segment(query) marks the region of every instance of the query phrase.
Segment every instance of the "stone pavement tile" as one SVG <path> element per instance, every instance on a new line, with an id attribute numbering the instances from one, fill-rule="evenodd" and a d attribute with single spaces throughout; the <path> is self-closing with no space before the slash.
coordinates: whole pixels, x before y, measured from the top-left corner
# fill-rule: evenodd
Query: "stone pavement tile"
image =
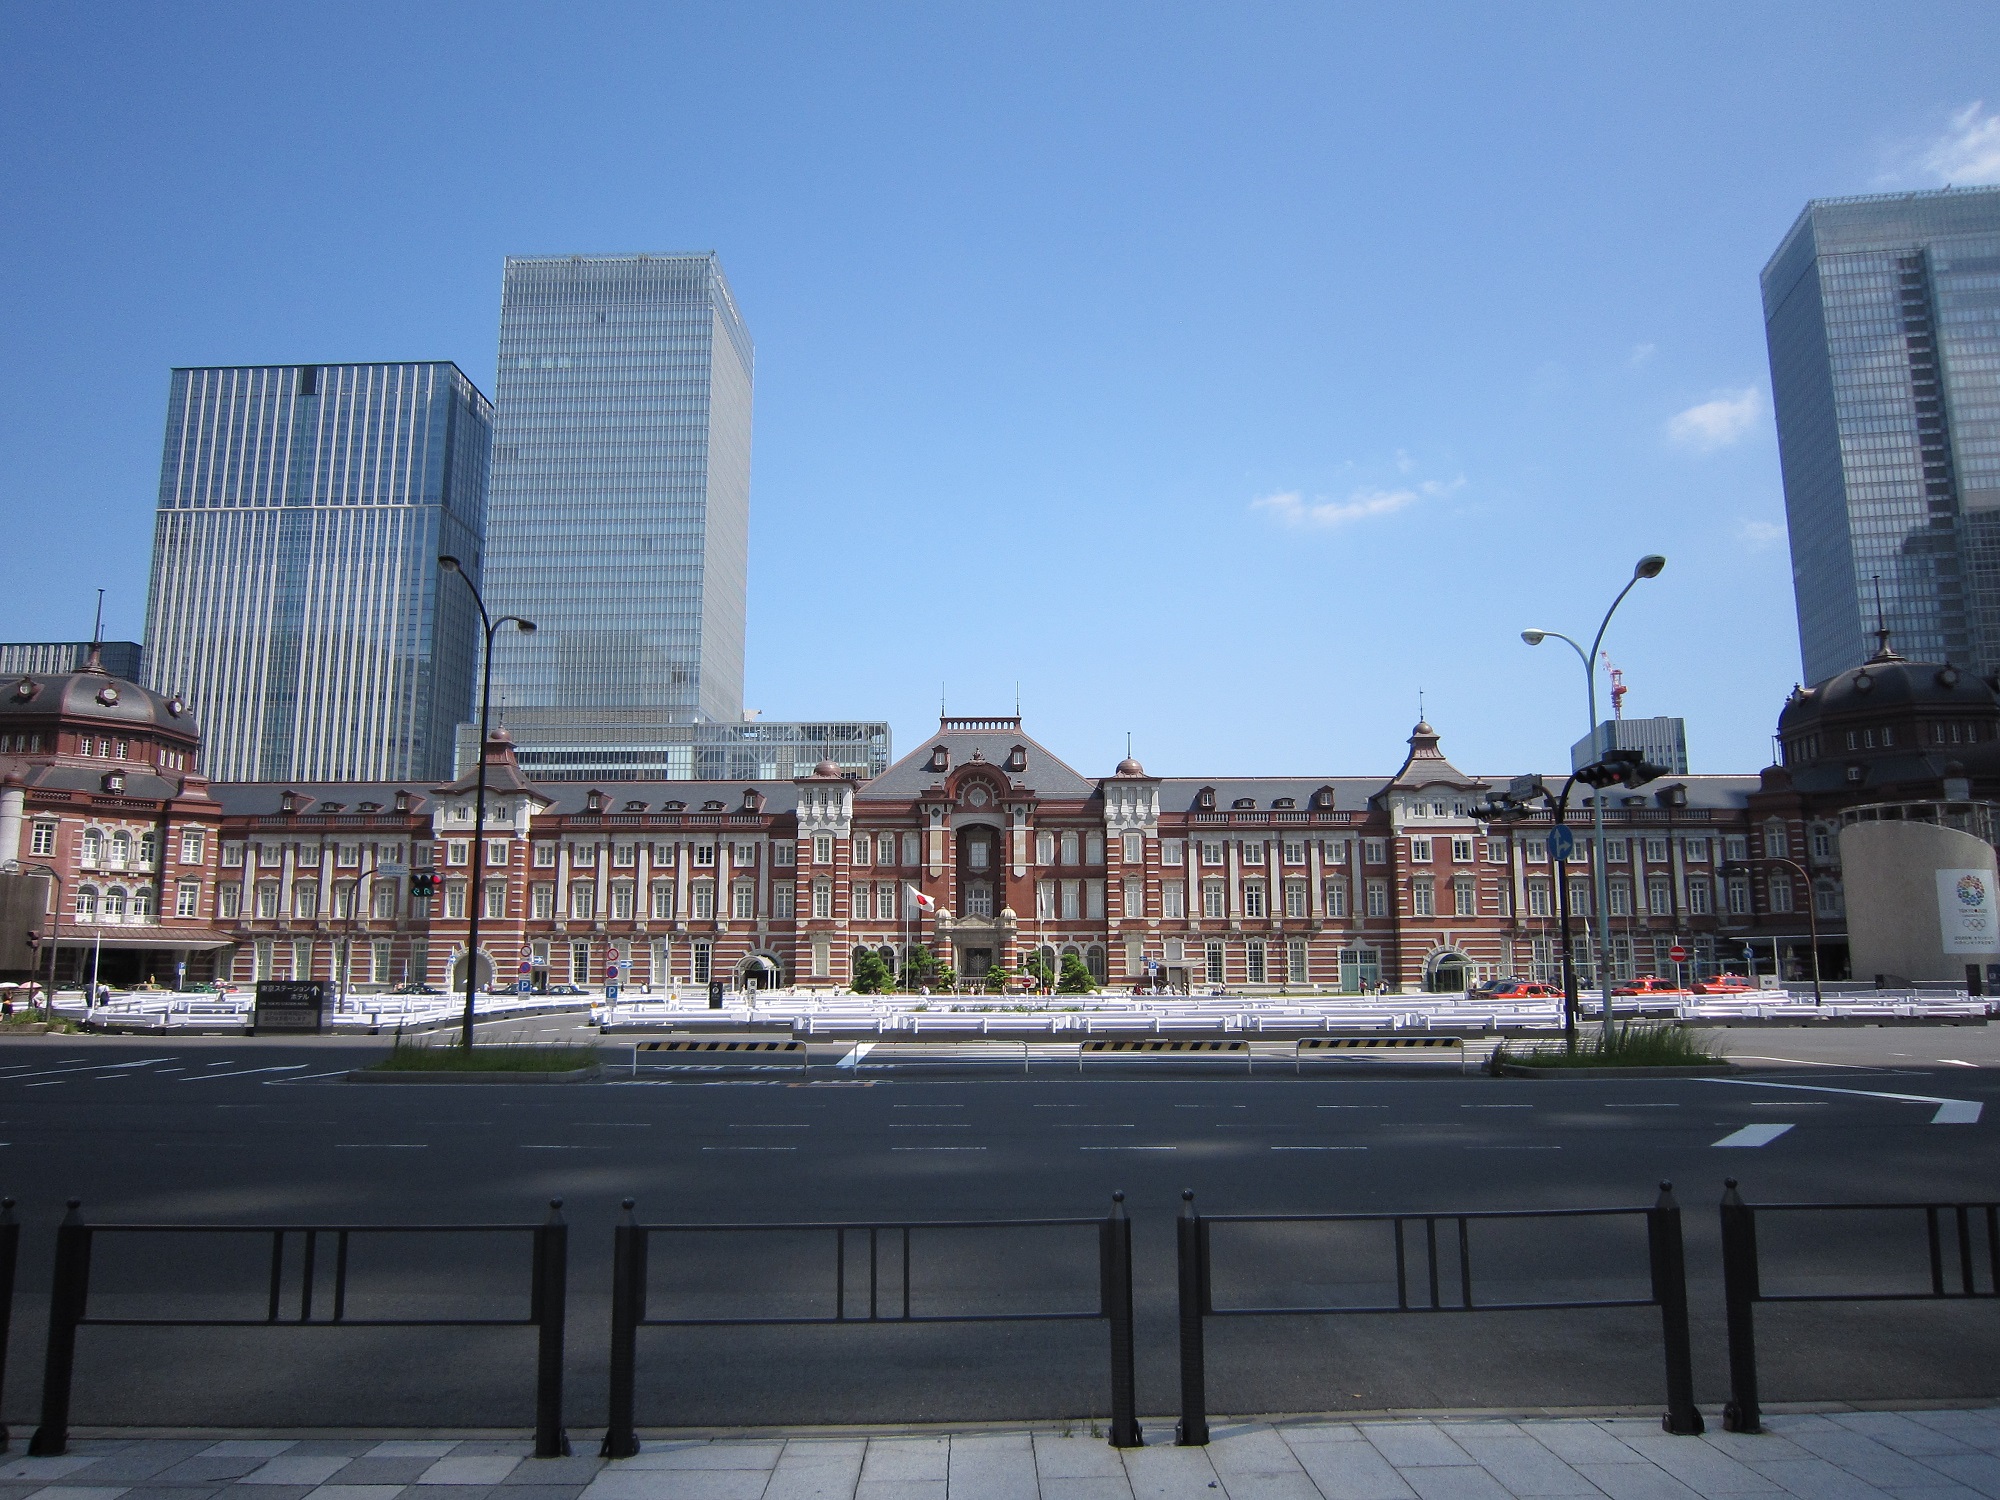
<path id="1" fill-rule="evenodd" d="M 289 1453 L 271 1459 L 238 1481 L 241 1485 L 299 1485 L 318 1486 L 324 1484 L 337 1472 L 347 1466 L 350 1460 L 346 1456 L 304 1455 Z"/>
<path id="2" fill-rule="evenodd" d="M 800 1439 L 787 1442 L 774 1468 L 763 1500 L 850 1500 L 858 1483 L 867 1446 L 865 1440 Z"/>
<path id="3" fill-rule="evenodd" d="M 175 1464 L 197 1454 L 210 1445 L 206 1440 L 183 1441 L 164 1440 L 118 1445 L 116 1450 L 96 1458 L 89 1469 L 88 1480 L 94 1483 L 135 1483 L 158 1475 Z M 79 1455 L 85 1452 L 82 1444 L 72 1446 Z"/>
<path id="4" fill-rule="evenodd" d="M 555 1485 L 586 1485 L 608 1462 L 597 1456 L 583 1440 L 573 1440 L 574 1451 L 569 1457 L 526 1460 L 503 1480 L 510 1496 L 517 1487 Z"/>
<path id="5" fill-rule="evenodd" d="M 365 1451 L 365 1456 L 375 1458 L 420 1458 L 435 1459 L 447 1456 L 461 1445 L 455 1440 L 390 1440 L 377 1443 Z"/>
<path id="6" fill-rule="evenodd" d="M 1420 1466 L 1466 1466 L 1471 1462 L 1464 1450 L 1428 1421 L 1360 1424 L 1362 1433 L 1399 1471 Z"/>
<path id="7" fill-rule="evenodd" d="M 760 1500 L 769 1479 L 768 1469 L 632 1468 L 628 1459 L 601 1473 L 584 1491 L 584 1500 L 653 1500 L 657 1497 L 669 1497 L 673 1500 Z"/>
<path id="8" fill-rule="evenodd" d="M 1068 1476 L 1042 1479 L 1040 1489 L 1041 1500 L 1133 1500 L 1129 1481 L 1121 1474 L 1115 1477 Z"/>
<path id="9" fill-rule="evenodd" d="M 34 1493 L 30 1500 L 45 1496 L 47 1500 L 93 1500 L 116 1500 L 127 1492 L 125 1486 L 70 1486 L 59 1488 L 45 1488 Z"/>
<path id="10" fill-rule="evenodd" d="M 587 1486 L 582 1482 L 568 1484 L 512 1485 L 487 1491 L 487 1500 L 577 1500 Z"/>
<path id="11" fill-rule="evenodd" d="M 1990 1497 L 2000 1497 L 2000 1458 L 1983 1452 L 1959 1455 L 1938 1455 L 1924 1461 L 1946 1479 Z"/>
<path id="12" fill-rule="evenodd" d="M 1522 1429 L 1560 1458 L 1574 1467 L 1586 1463 L 1628 1465 L 1641 1461 L 1635 1451 L 1596 1422 L 1576 1418 L 1525 1424 Z"/>
<path id="13" fill-rule="evenodd" d="M 44 1484 L 107 1460 L 87 1454 L 66 1454 L 61 1456 L 16 1458 L 0 1463 L 0 1481 L 37 1481 Z"/>
<path id="14" fill-rule="evenodd" d="M 626 1470 L 653 1469 L 696 1470 L 754 1470 L 762 1475 L 775 1467 L 784 1446 L 783 1441 L 726 1441 L 680 1444 L 642 1444 L 641 1452 L 633 1457 L 614 1461 L 613 1468 Z"/>
<path id="15" fill-rule="evenodd" d="M 1784 1494 L 1781 1486 L 1737 1458 L 1699 1437 L 1669 1435 L 1656 1429 L 1650 1434 L 1628 1436 L 1627 1445 L 1688 1487 L 1705 1496 L 1757 1495 Z"/>
<path id="16" fill-rule="evenodd" d="M 1120 1450 L 1135 1500 L 1222 1500 L 1221 1484 L 1204 1451 L 1194 1447 L 1162 1446 Z"/>
<path id="17" fill-rule="evenodd" d="M 414 1483 L 437 1459 L 431 1458 L 383 1458 L 368 1456 L 351 1460 L 333 1476 L 332 1483 L 345 1486 L 398 1486 Z"/>
<path id="18" fill-rule="evenodd" d="M 1807 1451 L 1779 1435 L 1768 1431 L 1756 1434 L 1728 1432 L 1718 1422 L 1711 1425 L 1701 1442 L 1745 1463 L 1766 1459 L 1805 1458 L 1810 1456 Z"/>
<path id="19" fill-rule="evenodd" d="M 374 1440 L 306 1439 L 298 1442 L 289 1452 L 294 1455 L 338 1455 L 351 1458 L 361 1456 L 369 1452 L 376 1444 Z"/>
<path id="20" fill-rule="evenodd" d="M 1979 1492 L 1955 1484 L 1940 1488 L 1895 1488 L 1886 1492 L 1897 1500 L 1985 1500 Z"/>
<path id="21" fill-rule="evenodd" d="M 855 1500 L 946 1500 L 947 1486 L 942 1478 L 935 1480 L 870 1480 L 864 1477 L 855 1492 Z"/>
<path id="22" fill-rule="evenodd" d="M 523 1461 L 514 1455 L 463 1455 L 455 1453 L 435 1462 L 415 1482 L 421 1485 L 470 1485 L 489 1486 L 501 1484 Z"/>
<path id="23" fill-rule="evenodd" d="M 1977 1447 L 1948 1432 L 1913 1420 L 1910 1416 L 1894 1412 L 1851 1412 L 1828 1414 L 1822 1420 L 1826 1428 L 1857 1434 L 1905 1456 L 1922 1458 L 1929 1455 L 1964 1452 Z M 1994 1436 L 2000 1438 L 2000 1428 L 1994 1428 Z"/>
<path id="24" fill-rule="evenodd" d="M 1219 1476 L 1223 1493 L 1235 1500 L 1323 1500 L 1323 1495 L 1313 1480 L 1301 1469 L 1289 1474 L 1235 1474 Z"/>
<path id="25" fill-rule="evenodd" d="M 403 1486 L 394 1484 L 340 1484 L 324 1484 L 312 1491 L 309 1500 L 393 1500 L 402 1492 Z"/>
<path id="26" fill-rule="evenodd" d="M 151 1477 L 154 1483 L 164 1485 L 197 1484 L 205 1483 L 222 1484 L 228 1483 L 259 1468 L 266 1459 L 254 1456 L 215 1457 L 204 1453 L 175 1464 Z"/>
<path id="27" fill-rule="evenodd" d="M 221 1494 L 223 1487 L 218 1485 L 186 1485 L 169 1487 L 140 1484 L 126 1490 L 122 1500 L 210 1500 L 214 1496 Z"/>
<path id="28" fill-rule="evenodd" d="M 1793 1494 L 1812 1500 L 1878 1500 L 1884 1492 L 1865 1481 L 1845 1473 L 1822 1458 L 1808 1457 L 1802 1459 L 1748 1460 L 1759 1472 L 1776 1481 Z"/>
<path id="29" fill-rule="evenodd" d="M 533 1453 L 533 1441 L 521 1439 L 481 1439 L 460 1441 L 451 1452 L 453 1457 L 474 1455 L 483 1456 L 506 1455 L 524 1459 Z"/>
<path id="30" fill-rule="evenodd" d="M 1869 1437 L 1834 1423 L 1793 1430 L 1787 1432 L 1789 1439 L 1848 1474 L 1881 1488 L 1930 1486 L 1937 1484 L 1941 1476 L 1930 1460 L 1947 1455 L 1935 1453 L 1923 1460 L 1909 1457 Z M 1969 1454 L 1973 1451 L 1935 1433 L 1929 1436 L 1952 1444 L 1956 1453 Z"/>
<path id="31" fill-rule="evenodd" d="M 212 1458 L 254 1457 L 265 1458 L 273 1457 L 295 1448 L 298 1444 L 293 1440 L 226 1440 L 210 1444 L 201 1451 L 201 1456 Z"/>
<path id="32" fill-rule="evenodd" d="M 1031 1434 L 1023 1432 L 951 1438 L 949 1445 L 947 1484 L 951 1500 L 1037 1500 L 1039 1488 Z"/>
<path id="33" fill-rule="evenodd" d="M 1297 1443 L 1292 1450 L 1327 1500 L 1409 1500 L 1415 1493 L 1377 1449 L 1366 1441 Z"/>
<path id="34" fill-rule="evenodd" d="M 1650 1463 L 1642 1461 L 1635 1463 L 1607 1463 L 1579 1462 L 1575 1468 L 1613 1500 L 1701 1500 L 1701 1494 Z"/>
<path id="35" fill-rule="evenodd" d="M 880 1481 L 933 1481 L 942 1483 L 948 1478 L 949 1444 L 947 1439 L 909 1438 L 870 1440 L 861 1474 L 861 1483 L 865 1485 Z"/>
<path id="36" fill-rule="evenodd" d="M 1051 1479 L 1112 1479 L 1125 1486 L 1125 1468 L 1119 1452 L 1101 1439 L 1040 1433 L 1034 1436 L 1035 1457 L 1038 1474 L 1045 1488 Z"/>
<path id="37" fill-rule="evenodd" d="M 1284 1441 L 1274 1429 L 1257 1426 L 1241 1426 L 1225 1429 L 1212 1429 L 1207 1451 L 1210 1461 L 1226 1484 L 1235 1479 L 1257 1476 L 1300 1476 L 1302 1471 L 1298 1461 Z"/>
<path id="38" fill-rule="evenodd" d="M 1300 1445 L 1363 1440 L 1358 1427 L 1351 1422 L 1288 1423 L 1276 1429 L 1288 1445 L 1295 1448 Z"/>
<path id="39" fill-rule="evenodd" d="M 1507 1490 L 1491 1475 L 1476 1466 L 1450 1465 L 1425 1465 L 1407 1471 L 1406 1479 L 1422 1500 L 1511 1500 Z"/>
<path id="40" fill-rule="evenodd" d="M 1513 1497 L 1551 1497 L 1596 1496 L 1597 1488 L 1577 1473 L 1571 1466 L 1525 1435 L 1503 1436 L 1477 1435 L 1466 1429 L 1455 1433 L 1456 1440 L 1484 1470 L 1495 1477 Z M 1494 1424 L 1504 1432 L 1512 1425 Z"/>
<path id="41" fill-rule="evenodd" d="M 1909 1421 L 1987 1452 L 2000 1452 L 2000 1410 L 1936 1410 L 1932 1411 L 1914 1411 L 1904 1414 Z"/>

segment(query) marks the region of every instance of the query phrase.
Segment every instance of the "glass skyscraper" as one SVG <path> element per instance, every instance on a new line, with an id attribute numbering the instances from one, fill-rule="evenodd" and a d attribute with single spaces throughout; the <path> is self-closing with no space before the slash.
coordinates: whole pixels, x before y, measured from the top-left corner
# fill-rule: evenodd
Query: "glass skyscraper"
<path id="1" fill-rule="evenodd" d="M 2000 671 L 2000 187 L 1981 187 L 1810 202 L 1761 274 L 1805 679 L 1813 683 L 1858 665 L 1872 653 L 1878 598 L 1895 646 L 1906 655 Z"/>
<path id="2" fill-rule="evenodd" d="M 437 557 L 454 554 L 479 578 L 491 429 L 491 405 L 453 363 L 430 362 L 177 369 L 172 375 L 147 616 L 144 681 L 158 691 L 184 694 L 204 728 L 204 770 L 215 780 L 446 780 L 452 773 L 455 725 L 472 711 L 479 626 L 468 589 L 441 577 Z"/>
<path id="3" fill-rule="evenodd" d="M 504 274 L 485 594 L 490 610 L 525 615 L 539 626 L 534 636 L 504 633 L 495 641 L 495 716 L 521 744 L 611 742 L 642 748 L 665 726 L 741 720 L 743 690 L 753 361 L 752 345 L 715 254 L 509 257 Z"/>

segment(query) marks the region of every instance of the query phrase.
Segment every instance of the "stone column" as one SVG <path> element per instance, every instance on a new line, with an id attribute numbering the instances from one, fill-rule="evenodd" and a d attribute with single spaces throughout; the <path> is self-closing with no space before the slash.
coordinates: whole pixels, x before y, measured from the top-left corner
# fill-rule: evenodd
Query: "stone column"
<path id="1" fill-rule="evenodd" d="M 0 785 L 0 863 L 19 858 L 22 852 L 20 847 L 25 801 L 25 787 L 17 775 L 9 774 Z"/>

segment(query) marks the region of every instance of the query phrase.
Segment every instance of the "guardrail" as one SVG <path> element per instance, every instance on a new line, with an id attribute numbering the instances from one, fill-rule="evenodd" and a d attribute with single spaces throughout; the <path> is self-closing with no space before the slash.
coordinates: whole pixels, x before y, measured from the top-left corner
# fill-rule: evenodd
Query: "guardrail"
<path id="1" fill-rule="evenodd" d="M 640 1224 L 633 1215 L 634 1199 L 624 1199 L 625 1219 L 615 1229 L 609 1389 L 609 1420 L 601 1451 L 606 1458 L 632 1457 L 640 1450 L 635 1429 L 637 1331 L 643 1327 L 830 1326 L 896 1324 L 988 1323 L 1104 1320 L 1110 1335 L 1110 1444 L 1115 1447 L 1138 1447 L 1143 1439 L 1136 1420 L 1131 1235 L 1122 1192 L 1114 1192 L 1111 1211 L 1106 1217 L 873 1223 L 860 1222 Z M 832 1237 L 834 1285 L 830 1312 L 796 1316 L 650 1317 L 647 1311 L 648 1242 L 653 1235 L 717 1234 L 732 1237 L 806 1232 Z M 1094 1309 L 1020 1312 L 924 1312 L 914 1304 L 911 1281 L 912 1236 L 1032 1229 L 1092 1229 L 1098 1237 L 1099 1299 Z M 849 1240 L 865 1234 L 868 1287 L 864 1310 L 848 1293 Z M 892 1277 L 885 1305 L 881 1248 L 884 1236 L 900 1242 L 900 1278 Z"/>
<path id="2" fill-rule="evenodd" d="M 1361 1314 L 1506 1312 L 1659 1306 L 1668 1402 L 1661 1426 L 1670 1433 L 1696 1436 L 1705 1428 L 1694 1401 L 1681 1212 L 1666 1181 L 1651 1208 L 1509 1210 L 1419 1214 L 1375 1213 L 1199 1216 L 1191 1189 L 1183 1192 L 1183 1209 L 1177 1225 L 1181 1410 L 1175 1441 L 1180 1446 L 1203 1446 L 1209 1441 L 1206 1404 L 1205 1319 L 1212 1317 L 1320 1316 Z M 1289 1223 L 1389 1224 L 1393 1226 L 1395 1304 L 1217 1307 L 1213 1298 L 1211 1225 Z M 1651 1296 L 1643 1298 L 1484 1302 L 1475 1299 L 1471 1225 L 1499 1221 L 1608 1219 L 1642 1217 L 1646 1222 Z M 1457 1301 L 1447 1301 L 1439 1267 L 1438 1227 L 1455 1226 L 1458 1267 Z M 1407 1225 L 1422 1224 L 1424 1265 L 1423 1290 L 1411 1298 Z"/>
<path id="3" fill-rule="evenodd" d="M 1741 1198 L 1736 1178 L 1728 1178 L 1720 1208 L 1731 1395 L 1724 1411 L 1724 1428 L 1732 1432 L 1762 1432 L 1753 1311 L 1757 1303 L 1806 1303 L 1991 1300 L 2000 1297 L 2000 1202 L 1793 1203 L 1750 1205 Z M 1929 1290 L 1906 1292 L 1769 1293 L 1763 1290 L 1757 1239 L 1757 1218 L 1759 1214 L 1846 1213 L 1856 1212 L 1906 1212 L 1923 1214 L 1927 1239 Z M 1983 1222 L 1987 1249 L 1987 1287 L 1979 1290 L 1972 1228 L 1975 1218 Z M 1942 1215 L 1950 1214 L 1957 1275 L 1947 1278 Z"/>
<path id="4" fill-rule="evenodd" d="M 539 1457 L 566 1456 L 570 1450 L 562 1419 L 567 1250 L 567 1228 L 560 1214 L 561 1199 L 551 1199 L 548 1220 L 535 1225 L 324 1225 L 87 1224 L 80 1217 L 80 1200 L 70 1199 L 66 1216 L 57 1230 L 40 1423 L 29 1443 L 30 1456 L 57 1456 L 67 1451 L 77 1332 L 80 1327 L 533 1327 L 537 1329 L 535 1454 Z M 532 1246 L 529 1313 L 524 1318 L 353 1318 L 346 1315 L 350 1238 L 361 1235 L 469 1234 L 529 1235 Z M 271 1244 L 266 1312 L 262 1318 L 91 1317 L 88 1308 L 94 1243 L 99 1235 L 190 1235 L 269 1236 Z M 296 1235 L 304 1239 L 297 1316 L 283 1315 L 286 1238 Z M 330 1310 L 323 1316 L 314 1316 L 320 1238 L 333 1239 L 334 1274 Z M 11 1281 L 12 1259 L 0 1235 L 0 1256 Z"/>

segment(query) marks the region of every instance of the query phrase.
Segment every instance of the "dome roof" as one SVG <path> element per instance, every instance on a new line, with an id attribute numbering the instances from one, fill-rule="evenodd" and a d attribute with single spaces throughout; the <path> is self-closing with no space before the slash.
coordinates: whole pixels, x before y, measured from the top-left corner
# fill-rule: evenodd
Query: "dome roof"
<path id="1" fill-rule="evenodd" d="M 200 737 L 191 709 L 178 695 L 164 696 L 129 680 L 117 678 L 103 670 L 94 653 L 84 667 L 70 674 L 24 675 L 14 679 L 0 679 L 0 726 L 52 720 L 93 721 L 128 732 L 151 730 L 190 740 Z"/>
<path id="2" fill-rule="evenodd" d="M 1115 775 L 1121 777 L 1145 777 L 1144 767 L 1134 758 L 1129 756 L 1119 762 L 1115 771 Z"/>
<path id="3" fill-rule="evenodd" d="M 812 775 L 817 778 L 839 778 L 842 774 L 838 766 L 830 760 L 822 759 L 813 769 Z"/>
<path id="4" fill-rule="evenodd" d="M 2000 695 L 1992 681 L 1951 663 L 1912 662 L 1885 646 L 1861 666 L 1836 675 L 1810 688 L 1796 688 L 1779 716 L 1779 734 L 1790 734 L 1826 720 L 1853 717 L 1879 718 L 1885 713 L 1930 709 L 1939 711 L 2000 713 Z"/>

